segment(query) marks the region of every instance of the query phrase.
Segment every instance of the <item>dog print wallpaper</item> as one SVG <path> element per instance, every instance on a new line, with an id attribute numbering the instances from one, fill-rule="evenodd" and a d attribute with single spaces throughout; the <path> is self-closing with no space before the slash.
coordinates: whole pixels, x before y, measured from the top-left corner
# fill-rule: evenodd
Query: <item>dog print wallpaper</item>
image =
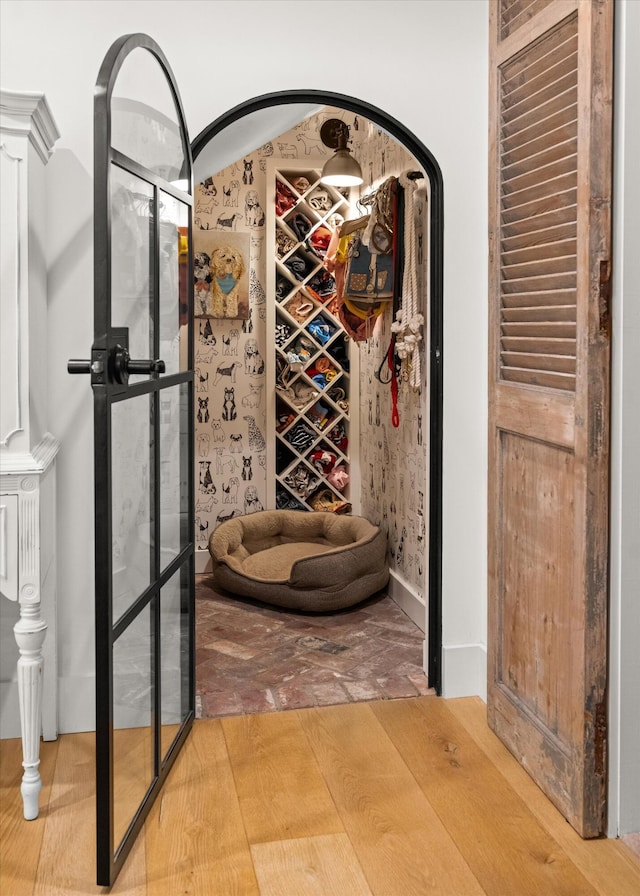
<path id="1" fill-rule="evenodd" d="M 397 428 L 392 423 L 391 384 L 380 381 L 379 370 L 385 359 L 391 338 L 392 312 L 390 308 L 377 319 L 372 339 L 360 344 L 360 379 L 361 513 L 371 521 L 387 530 L 390 567 L 402 582 L 420 595 L 425 595 L 428 541 L 426 529 L 428 516 L 428 395 L 425 371 L 427 366 L 423 355 L 421 367 L 421 384 L 418 390 L 411 388 L 403 378 L 399 379 L 398 406 L 400 422 Z M 360 122 L 361 143 L 357 153 L 365 177 L 364 192 L 374 189 L 390 176 L 417 169 L 414 158 L 387 134 L 380 132 L 370 121 Z M 420 312 L 428 321 L 428 259 L 426 251 L 428 228 L 424 205 L 416 219 L 416 270 Z"/>
<path id="2" fill-rule="evenodd" d="M 266 505 L 266 433 L 265 358 L 273 346 L 274 335 L 265 333 L 266 273 L 265 231 L 268 158 L 309 160 L 310 164 L 322 164 L 330 151 L 320 142 L 319 129 L 326 119 L 339 117 L 350 125 L 353 151 L 361 164 L 365 180 L 361 193 L 369 192 L 388 177 L 415 168 L 415 160 L 403 147 L 368 121 L 346 111 L 327 107 L 223 170 L 212 174 L 196 187 L 194 217 L 194 255 L 203 264 L 196 272 L 195 370 L 196 388 L 196 548 L 206 550 L 210 533 L 224 520 L 263 509 Z M 399 399 L 400 427 L 392 426 L 390 388 L 375 377 L 386 354 L 391 333 L 391 308 L 378 319 L 372 339 L 360 344 L 360 458 L 362 489 L 360 513 L 388 531 L 390 567 L 410 589 L 423 596 L 426 570 L 427 459 L 427 394 L 424 384 L 419 392 L 401 384 Z M 248 312 L 245 319 L 198 312 L 198 278 L 207 280 L 203 265 L 211 268 L 211 249 L 234 235 L 247 238 L 249 247 L 244 255 L 248 284 Z M 392 458 L 403 458 L 403 463 L 392 463 Z M 355 207 L 354 217 L 363 212 Z M 210 259 L 199 259 L 201 252 Z"/>

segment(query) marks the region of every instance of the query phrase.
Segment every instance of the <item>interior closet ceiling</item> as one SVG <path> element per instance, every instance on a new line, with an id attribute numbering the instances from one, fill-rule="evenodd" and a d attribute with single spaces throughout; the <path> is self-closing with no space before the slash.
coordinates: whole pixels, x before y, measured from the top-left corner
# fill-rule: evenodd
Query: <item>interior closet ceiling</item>
<path id="1" fill-rule="evenodd" d="M 320 111 L 324 105 L 298 103 L 279 105 L 255 111 L 249 115 L 244 116 L 229 125 L 206 144 L 194 162 L 194 182 L 198 183 L 221 170 L 286 132 L 304 119 Z"/>

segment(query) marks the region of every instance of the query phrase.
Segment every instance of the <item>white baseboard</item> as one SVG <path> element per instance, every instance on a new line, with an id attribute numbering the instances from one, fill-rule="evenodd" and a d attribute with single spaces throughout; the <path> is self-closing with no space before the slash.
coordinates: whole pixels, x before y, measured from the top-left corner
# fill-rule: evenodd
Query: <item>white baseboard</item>
<path id="1" fill-rule="evenodd" d="M 212 571 L 211 560 L 211 556 L 208 550 L 195 550 L 195 570 L 196 574 L 209 573 Z"/>
<path id="2" fill-rule="evenodd" d="M 479 644 L 443 646 L 442 696 L 447 698 L 471 696 L 480 696 L 486 703 L 487 695 L 487 650 L 485 645 Z"/>
<path id="3" fill-rule="evenodd" d="M 392 570 L 387 588 L 387 593 L 424 633 L 426 629 L 426 606 L 423 598 L 418 594 Z"/>

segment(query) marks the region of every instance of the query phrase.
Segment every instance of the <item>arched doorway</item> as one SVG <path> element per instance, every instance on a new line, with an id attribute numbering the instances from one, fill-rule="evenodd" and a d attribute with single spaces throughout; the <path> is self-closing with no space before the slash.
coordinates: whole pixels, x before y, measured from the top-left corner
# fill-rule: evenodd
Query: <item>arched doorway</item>
<path id="1" fill-rule="evenodd" d="M 262 95 L 236 106 L 207 126 L 192 142 L 194 170 L 198 171 L 198 161 L 215 139 L 228 135 L 233 157 L 234 139 L 238 139 L 236 158 L 242 155 L 241 143 L 249 121 L 267 123 L 277 107 L 287 111 L 291 122 L 299 120 L 305 108 L 338 107 L 368 120 L 396 140 L 412 154 L 429 182 L 430 192 L 429 215 L 429 302 L 428 339 L 425 354 L 427 358 L 429 459 L 428 467 L 428 566 L 426 578 L 427 628 L 427 672 L 430 685 L 440 694 L 442 684 L 442 597 L 441 574 L 442 536 L 442 402 L 443 340 L 443 183 L 440 167 L 430 151 L 402 124 L 378 108 L 353 97 L 326 91 L 294 90 Z M 260 144 L 260 137 L 255 137 L 255 143 Z"/>

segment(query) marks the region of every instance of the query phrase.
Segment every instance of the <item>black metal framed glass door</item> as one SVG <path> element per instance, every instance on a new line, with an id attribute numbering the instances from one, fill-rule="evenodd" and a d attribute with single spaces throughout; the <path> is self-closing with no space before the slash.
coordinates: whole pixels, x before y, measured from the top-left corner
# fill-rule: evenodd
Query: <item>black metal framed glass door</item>
<path id="1" fill-rule="evenodd" d="M 94 341 L 89 362 L 70 362 L 70 372 L 90 372 L 94 396 L 97 865 L 97 884 L 112 885 L 194 719 L 194 619 L 193 420 L 191 230 L 192 183 L 190 147 L 180 100 L 171 70 L 160 48 L 145 34 L 123 36 L 111 46 L 99 72 L 94 104 Z"/>

